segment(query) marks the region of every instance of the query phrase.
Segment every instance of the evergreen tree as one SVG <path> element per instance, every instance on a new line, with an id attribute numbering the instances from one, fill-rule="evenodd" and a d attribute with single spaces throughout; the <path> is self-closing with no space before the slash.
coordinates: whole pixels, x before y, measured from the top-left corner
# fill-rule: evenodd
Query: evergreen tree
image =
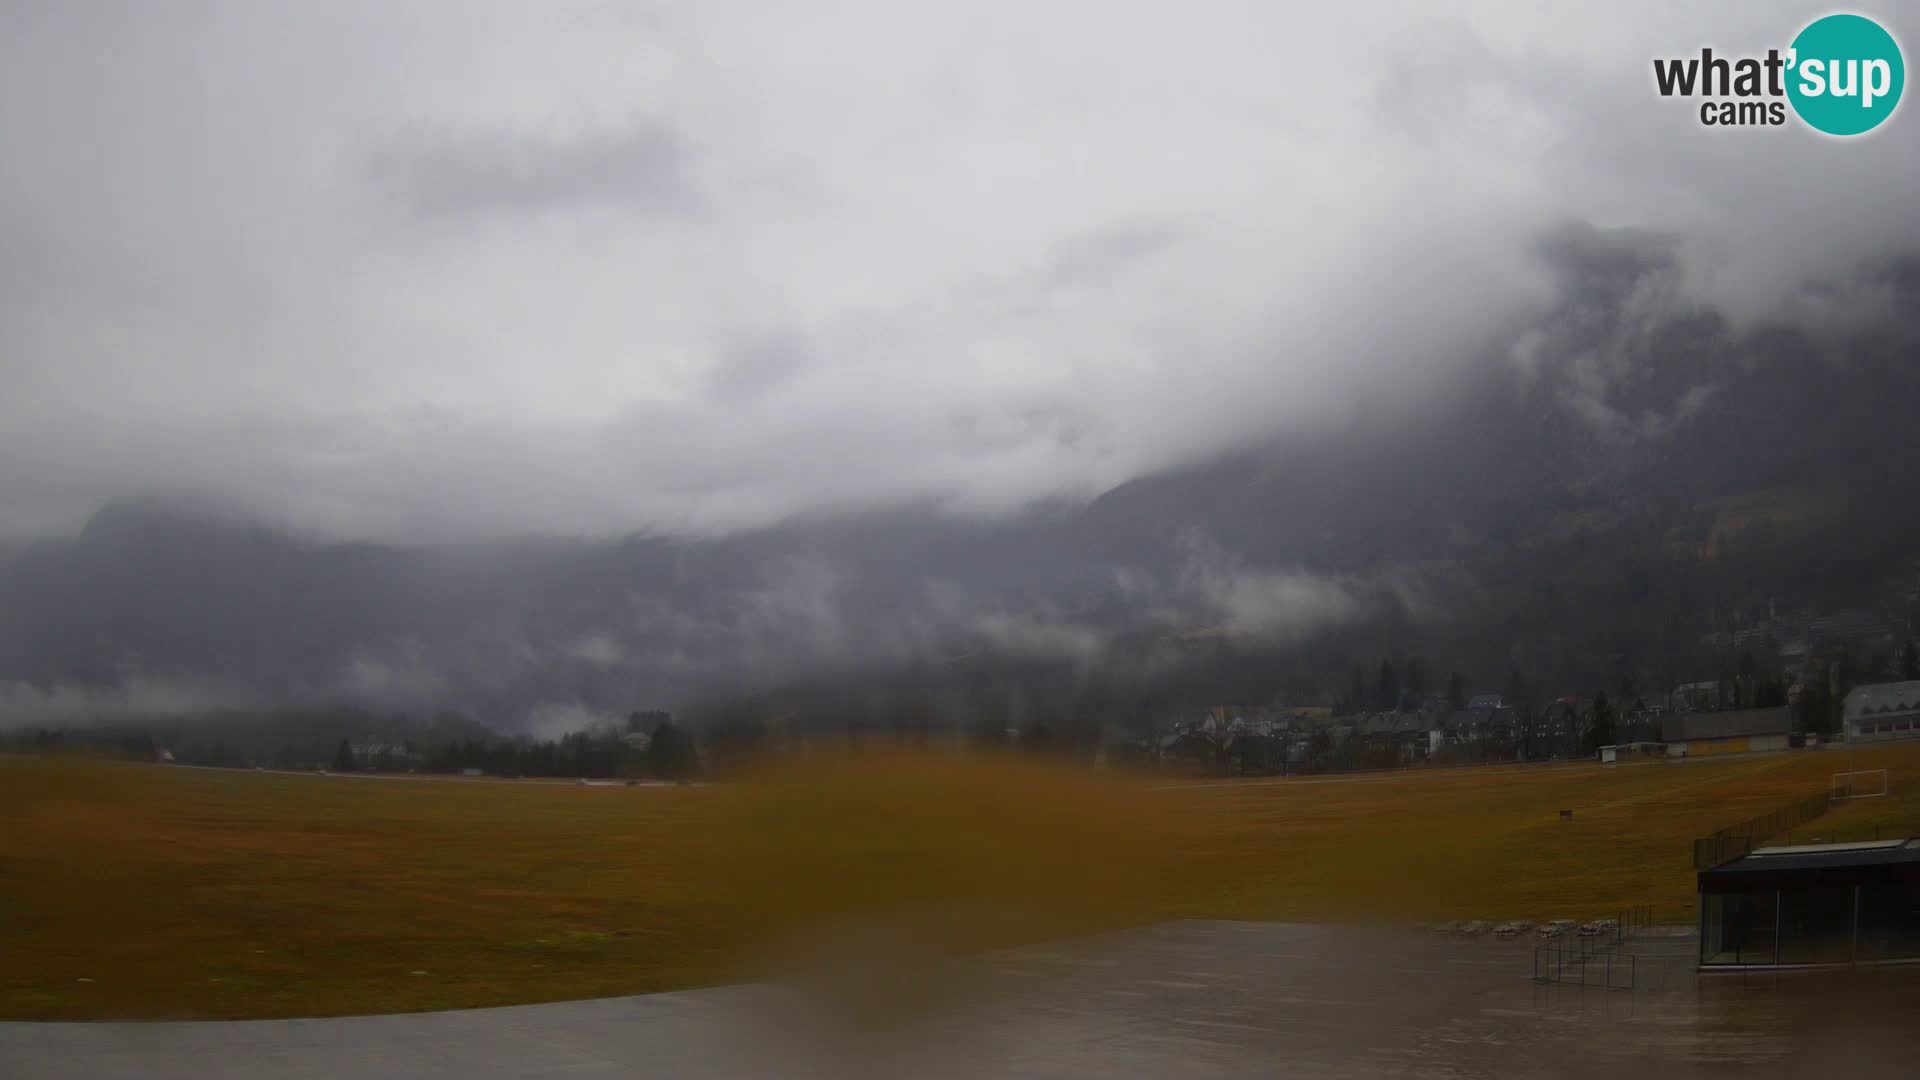
<path id="1" fill-rule="evenodd" d="M 662 779 L 681 780 L 692 778 L 697 762 L 694 744 L 690 735 L 670 719 L 663 719 L 655 726 L 649 746 L 649 753 L 653 772 Z"/>
<path id="2" fill-rule="evenodd" d="M 1605 692 L 1601 691 L 1595 697 L 1592 708 L 1592 721 L 1587 733 L 1586 750 L 1595 751 L 1601 746 L 1614 745 L 1616 741 L 1616 720 L 1615 711 Z"/>
<path id="3" fill-rule="evenodd" d="M 1384 711 L 1398 709 L 1400 695 L 1400 684 L 1390 660 L 1382 658 L 1379 670 L 1377 708 Z"/>

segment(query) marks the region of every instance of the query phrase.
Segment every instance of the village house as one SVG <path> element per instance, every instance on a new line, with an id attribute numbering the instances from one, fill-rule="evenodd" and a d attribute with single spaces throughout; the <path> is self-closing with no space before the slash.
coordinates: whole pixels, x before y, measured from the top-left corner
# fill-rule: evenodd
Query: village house
<path id="1" fill-rule="evenodd" d="M 1534 721 L 1524 738 L 1526 756 L 1530 759 L 1557 758 L 1572 758 L 1582 753 L 1588 718 L 1579 698 L 1568 695 L 1550 703 Z"/>

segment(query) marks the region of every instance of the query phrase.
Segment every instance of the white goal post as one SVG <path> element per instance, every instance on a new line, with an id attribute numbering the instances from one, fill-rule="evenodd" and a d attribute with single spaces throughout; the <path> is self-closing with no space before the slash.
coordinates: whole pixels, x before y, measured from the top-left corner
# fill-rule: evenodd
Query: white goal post
<path id="1" fill-rule="evenodd" d="M 1832 778 L 1831 801 L 1836 802 L 1850 799 L 1882 797 L 1888 794 L 1888 769 L 1883 768 L 1835 773 Z"/>

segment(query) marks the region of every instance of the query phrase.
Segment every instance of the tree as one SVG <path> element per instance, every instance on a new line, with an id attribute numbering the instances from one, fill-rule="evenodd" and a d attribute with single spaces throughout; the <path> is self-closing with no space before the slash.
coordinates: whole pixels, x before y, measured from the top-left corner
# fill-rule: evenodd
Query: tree
<path id="1" fill-rule="evenodd" d="M 1595 751 L 1602 746 L 1613 745 L 1616 741 L 1616 720 L 1615 711 L 1605 692 L 1601 691 L 1595 697 L 1592 708 L 1592 722 L 1587 733 L 1586 750 Z"/>
<path id="2" fill-rule="evenodd" d="M 1837 730 L 1842 698 L 1836 690 L 1841 681 L 1838 661 L 1826 664 L 1824 670 L 1813 669 L 1803 683 L 1802 690 L 1797 706 L 1797 722 L 1800 730 L 1815 733 L 1830 733 Z"/>
<path id="3" fill-rule="evenodd" d="M 331 770 L 337 772 L 353 772 L 356 768 L 356 762 L 349 740 L 342 738 L 339 743 L 334 755 L 331 766 Z"/>
<path id="4" fill-rule="evenodd" d="M 690 735 L 670 719 L 663 719 L 655 726 L 649 746 L 652 770 L 658 776 L 665 779 L 682 780 L 691 778 L 697 764 L 694 744 Z"/>
<path id="5" fill-rule="evenodd" d="M 1783 706 L 1787 704 L 1787 686 L 1784 679 L 1776 676 L 1763 681 L 1756 689 L 1754 703 L 1756 707 L 1765 708 Z"/>
<path id="6" fill-rule="evenodd" d="M 1639 689 L 1632 662 L 1626 654 L 1621 654 L 1615 661 L 1615 687 L 1618 700 L 1623 703 L 1630 703 L 1640 696 Z"/>
<path id="7" fill-rule="evenodd" d="M 1526 680 L 1518 670 L 1512 670 L 1505 688 L 1504 703 L 1517 707 L 1524 703 L 1529 703 L 1531 697 L 1530 688 Z"/>
<path id="8" fill-rule="evenodd" d="M 124 736 L 120 741 L 122 756 L 129 760 L 150 762 L 158 759 L 159 749 L 151 733 L 143 731 Z"/>
<path id="9" fill-rule="evenodd" d="M 1883 650 L 1875 649 L 1869 654 L 1864 679 L 1869 682 L 1886 680 L 1890 678 L 1893 671 L 1893 658 Z"/>
<path id="10" fill-rule="evenodd" d="M 1037 718 L 1021 732 L 1021 748 L 1034 752 L 1048 752 L 1054 747 L 1055 741 L 1053 732 L 1043 716 Z"/>

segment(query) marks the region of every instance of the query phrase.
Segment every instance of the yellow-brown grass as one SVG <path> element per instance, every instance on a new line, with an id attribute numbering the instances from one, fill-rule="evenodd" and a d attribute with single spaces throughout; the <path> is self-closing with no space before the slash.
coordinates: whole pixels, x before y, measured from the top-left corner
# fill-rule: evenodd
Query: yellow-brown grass
<path id="1" fill-rule="evenodd" d="M 1837 802 L 1827 814 L 1814 822 L 1797 827 L 1781 839 L 1794 842 L 1849 842 L 1901 836 L 1920 836 L 1920 773 L 1909 769 L 1889 768 L 1885 796 L 1855 798 Z M 1868 750 L 1838 751 L 1831 757 L 1833 773 L 1888 767 L 1885 755 Z M 1855 780 L 1861 790 L 1874 790 L 1875 778 L 1861 777 Z"/>
<path id="2" fill-rule="evenodd" d="M 1838 768 L 1889 767 L 1896 777 L 1920 775 L 1920 746 L 1852 753 L 1811 752 L 1674 765 L 1522 767 L 1427 771 L 1369 777 L 1212 784 L 1078 773 L 1002 758 L 877 756 L 796 762 L 734 784 L 680 788 L 580 787 L 556 784 L 297 776 L 0 756 L 0 1017 L 239 1017 L 340 1014 L 524 1002 L 701 985 L 754 973 L 810 926 L 910 912 L 941 928 L 939 948 L 963 948 L 1180 916 L 1327 920 L 1582 917 L 1649 902 L 1666 920 L 1692 919 L 1689 839 L 1825 786 Z"/>

